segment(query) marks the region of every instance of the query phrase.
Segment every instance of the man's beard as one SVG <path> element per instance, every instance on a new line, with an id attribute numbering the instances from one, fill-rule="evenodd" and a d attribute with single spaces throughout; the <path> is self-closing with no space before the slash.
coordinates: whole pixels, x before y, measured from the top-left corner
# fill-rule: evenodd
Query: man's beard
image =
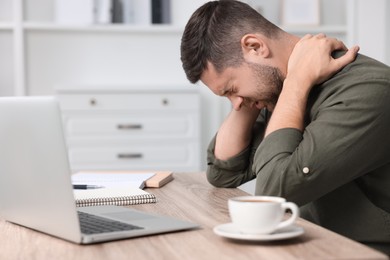
<path id="1" fill-rule="evenodd" d="M 257 101 L 265 102 L 274 106 L 276 105 L 278 99 L 283 87 L 284 76 L 283 76 L 281 71 L 278 68 L 265 65 L 261 65 L 256 63 L 251 63 L 247 62 L 248 65 L 252 70 L 257 80 L 257 91 L 256 95 Z M 267 91 L 261 91 L 261 89 L 264 89 L 264 86 L 267 87 Z"/>

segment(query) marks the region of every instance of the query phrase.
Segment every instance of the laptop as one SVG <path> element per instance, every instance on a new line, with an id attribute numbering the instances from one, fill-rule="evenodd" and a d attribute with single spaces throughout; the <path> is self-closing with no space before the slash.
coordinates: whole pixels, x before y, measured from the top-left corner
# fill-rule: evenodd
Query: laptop
<path id="1" fill-rule="evenodd" d="M 87 244 L 143 236 L 198 228 L 197 224 L 169 217 L 139 211 L 126 207 L 112 206 L 76 207 L 71 180 L 71 173 L 63 130 L 59 103 L 55 97 L 0 97 L 0 218 L 35 230 L 79 244 Z M 84 224 L 85 220 L 88 224 Z"/>

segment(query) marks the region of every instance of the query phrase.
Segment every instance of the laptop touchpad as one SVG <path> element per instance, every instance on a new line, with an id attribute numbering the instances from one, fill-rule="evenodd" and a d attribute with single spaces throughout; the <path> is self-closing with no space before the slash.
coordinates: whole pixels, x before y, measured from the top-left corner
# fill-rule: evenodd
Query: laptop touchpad
<path id="1" fill-rule="evenodd" d="M 156 218 L 155 217 L 150 215 L 136 212 L 132 212 L 128 211 L 127 212 L 123 212 L 105 213 L 101 215 L 111 218 L 114 218 L 121 221 L 129 222 L 137 220 L 143 220 L 152 218 Z"/>

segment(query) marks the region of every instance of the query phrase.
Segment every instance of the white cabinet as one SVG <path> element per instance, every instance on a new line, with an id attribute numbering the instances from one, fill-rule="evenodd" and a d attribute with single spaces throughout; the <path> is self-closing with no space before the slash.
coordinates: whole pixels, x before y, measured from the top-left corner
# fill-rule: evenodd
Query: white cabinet
<path id="1" fill-rule="evenodd" d="M 65 132 L 67 136 L 70 163 L 73 171 L 82 170 L 161 170 L 184 171 L 199 171 L 200 167 L 200 104 L 199 93 L 143 93 L 128 91 L 117 92 L 113 91 L 101 93 L 94 91 L 85 93 L 65 91 L 60 91 L 58 96 L 63 114 Z"/>

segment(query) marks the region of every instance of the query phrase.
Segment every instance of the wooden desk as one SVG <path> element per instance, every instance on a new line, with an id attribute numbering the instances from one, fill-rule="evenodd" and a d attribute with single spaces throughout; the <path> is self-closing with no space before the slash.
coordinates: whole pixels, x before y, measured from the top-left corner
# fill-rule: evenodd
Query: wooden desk
<path id="1" fill-rule="evenodd" d="M 297 223 L 305 229 L 304 235 L 290 240 L 270 242 L 250 242 L 229 240 L 218 236 L 213 233 L 212 228 L 216 225 L 229 222 L 227 206 L 227 198 L 247 194 L 239 189 L 223 189 L 215 188 L 208 184 L 203 173 L 184 174 L 174 174 L 175 180 L 160 189 L 147 189 L 156 195 L 159 201 L 155 204 L 148 204 L 133 206 L 138 209 L 151 212 L 156 212 L 195 222 L 201 225 L 202 229 L 111 242 L 84 246 L 74 244 L 0 220 L 0 259 L 138 259 L 241 259 L 373 259 L 388 259 L 386 256 L 377 251 L 301 219 Z"/>

